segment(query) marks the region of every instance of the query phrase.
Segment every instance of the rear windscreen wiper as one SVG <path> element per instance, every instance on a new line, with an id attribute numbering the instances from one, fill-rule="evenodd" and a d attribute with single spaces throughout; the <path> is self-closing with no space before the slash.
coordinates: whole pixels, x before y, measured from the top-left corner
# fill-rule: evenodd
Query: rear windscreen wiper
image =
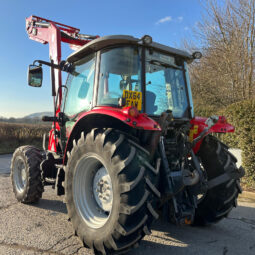
<path id="1" fill-rule="evenodd" d="M 166 68 L 172 68 L 180 70 L 182 70 L 182 68 L 177 66 L 162 62 L 163 61 L 157 60 L 150 60 L 149 62 L 150 64 L 162 66 Z"/>

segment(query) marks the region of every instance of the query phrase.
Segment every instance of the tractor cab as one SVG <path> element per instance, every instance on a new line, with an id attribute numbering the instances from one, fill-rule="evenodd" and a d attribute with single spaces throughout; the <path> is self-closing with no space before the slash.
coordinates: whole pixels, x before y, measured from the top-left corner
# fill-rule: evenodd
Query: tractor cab
<path id="1" fill-rule="evenodd" d="M 62 105 L 62 111 L 69 117 L 75 116 L 81 112 L 90 110 L 95 107 L 102 106 L 120 108 L 131 106 L 135 107 L 140 113 L 145 113 L 150 116 L 160 116 L 162 112 L 169 110 L 172 111 L 174 118 L 179 118 L 191 119 L 193 116 L 193 108 L 191 92 L 187 67 L 187 62 L 192 61 L 193 57 L 185 52 L 181 51 L 152 42 L 151 37 L 146 36 L 142 39 L 138 39 L 130 36 L 105 36 L 92 41 L 84 46 L 66 59 L 72 67 L 66 83 L 67 87 Z"/>

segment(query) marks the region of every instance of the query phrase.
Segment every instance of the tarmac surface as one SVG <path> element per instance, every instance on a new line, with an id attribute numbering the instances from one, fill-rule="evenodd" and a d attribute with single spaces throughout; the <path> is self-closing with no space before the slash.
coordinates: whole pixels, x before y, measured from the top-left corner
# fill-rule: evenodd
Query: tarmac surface
<path id="1" fill-rule="evenodd" d="M 11 181 L 9 176 L 11 155 L 0 155 L 0 255 L 4 255 L 11 254 L 15 255 L 48 254 L 65 255 L 82 254 L 94 254 L 91 250 L 82 247 L 78 238 L 74 236 L 71 223 L 67 221 L 67 212 L 66 207 L 61 198 L 55 195 L 55 191 L 50 187 L 46 187 L 42 198 L 38 204 L 32 205 L 25 205 L 17 202 L 12 191 Z M 239 206 L 231 211 L 229 217 L 214 225 L 202 228 L 185 226 L 186 227 L 179 227 L 167 222 L 158 221 L 152 228 L 152 234 L 144 238 L 138 248 L 126 253 L 129 255 L 172 255 L 186 255 L 190 254 L 195 255 L 219 255 L 237 255 L 242 254 L 251 255 L 255 255 L 255 198 L 242 196 L 239 200 Z"/>

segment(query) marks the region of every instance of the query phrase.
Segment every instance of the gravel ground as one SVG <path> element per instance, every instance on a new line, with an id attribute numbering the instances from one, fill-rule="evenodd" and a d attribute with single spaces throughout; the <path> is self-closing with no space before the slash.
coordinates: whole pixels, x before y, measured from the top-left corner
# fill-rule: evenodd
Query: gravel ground
<path id="1" fill-rule="evenodd" d="M 11 183 L 9 175 L 9 166 L 11 155 L 0 155 L 0 255 L 13 254 L 13 255 L 48 254 L 64 254 L 68 255 L 75 254 L 93 254 L 92 251 L 82 247 L 78 238 L 74 236 L 71 223 L 67 221 L 67 214 L 66 207 L 61 198 L 55 195 L 55 191 L 50 187 L 46 187 L 43 197 L 37 205 L 25 205 L 17 202 L 13 195 Z M 235 254 L 233 255 L 246 254 L 255 255 L 255 198 L 241 197 L 239 200 L 239 206 L 230 213 L 229 217 L 210 227 L 201 228 L 189 227 L 178 227 L 167 222 L 158 221 L 153 227 L 152 234 L 143 240 L 138 248 L 126 254 L 130 255 L 153 255 L 157 254 L 161 255 L 166 254 L 184 255 L 191 254 L 198 255 Z"/>

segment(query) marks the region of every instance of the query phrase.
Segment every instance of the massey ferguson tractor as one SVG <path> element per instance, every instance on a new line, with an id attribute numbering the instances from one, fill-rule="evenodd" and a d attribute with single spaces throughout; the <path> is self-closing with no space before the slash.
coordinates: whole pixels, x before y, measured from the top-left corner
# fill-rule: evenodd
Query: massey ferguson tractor
<path id="1" fill-rule="evenodd" d="M 38 87 L 42 86 L 42 65 L 49 66 L 51 73 L 53 103 L 54 101 L 54 116 L 44 116 L 41 120 L 52 122 L 47 149 L 45 135 L 43 139 L 43 151 L 29 145 L 17 148 L 12 158 L 11 173 L 13 188 L 17 200 L 23 203 L 35 203 L 41 198 L 45 186 L 52 185 L 58 195 L 63 195 L 67 208 L 69 218 L 75 231 L 86 247 L 93 249 L 95 254 L 116 254 L 123 253 L 136 246 L 145 235 L 150 234 L 150 227 L 153 220 L 161 216 L 179 225 L 206 225 L 215 223 L 227 216 L 237 204 L 237 197 L 241 192 L 240 179 L 244 174 L 243 168 L 236 166 L 237 159 L 228 151 L 228 147 L 212 134 L 234 132 L 234 127 L 228 124 L 224 116 L 212 116 L 208 118 L 194 117 L 191 90 L 187 65 L 202 56 L 200 52 L 189 53 L 156 43 L 147 35 L 139 38 L 123 35 L 106 36 L 102 37 L 80 34 L 79 29 L 35 16 L 26 19 L 26 30 L 30 39 L 49 45 L 50 61 L 36 60 L 29 66 L 28 79 L 29 86 Z M 68 43 L 75 51 L 65 60 L 61 60 L 61 42 Z M 66 83 L 62 83 L 61 75 L 63 71 L 68 74 Z"/>

